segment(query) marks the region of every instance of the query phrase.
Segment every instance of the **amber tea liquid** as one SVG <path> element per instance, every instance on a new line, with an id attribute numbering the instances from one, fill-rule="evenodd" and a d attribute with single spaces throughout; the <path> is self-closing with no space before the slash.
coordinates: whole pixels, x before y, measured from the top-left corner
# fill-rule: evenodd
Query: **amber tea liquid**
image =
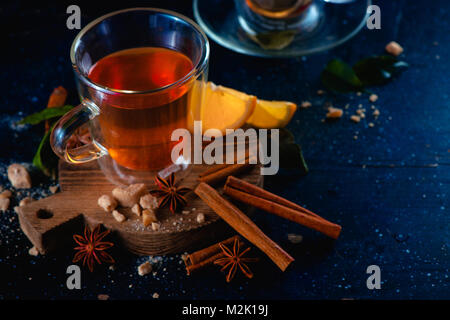
<path id="1" fill-rule="evenodd" d="M 103 141 L 97 141 L 107 149 L 110 156 L 120 165 L 133 170 L 158 170 L 170 164 L 172 147 L 178 142 L 171 142 L 170 138 L 174 129 L 187 127 L 187 111 L 189 100 L 189 91 L 192 86 L 192 81 L 169 89 L 148 93 L 138 93 L 126 95 L 105 95 L 101 101 L 95 101 L 101 110 L 98 120 Z M 193 62 L 182 53 L 169 49 L 157 47 L 143 47 L 123 50 L 113 53 L 101 59 L 91 67 L 88 76 L 91 81 L 109 88 L 116 89 L 138 91 L 151 91 L 172 84 L 187 75 L 193 68 Z"/>
<path id="2" fill-rule="evenodd" d="M 245 0 L 248 7 L 256 13 L 270 18 L 279 19 L 283 19 L 291 17 L 296 15 L 302 12 L 313 0 Z"/>

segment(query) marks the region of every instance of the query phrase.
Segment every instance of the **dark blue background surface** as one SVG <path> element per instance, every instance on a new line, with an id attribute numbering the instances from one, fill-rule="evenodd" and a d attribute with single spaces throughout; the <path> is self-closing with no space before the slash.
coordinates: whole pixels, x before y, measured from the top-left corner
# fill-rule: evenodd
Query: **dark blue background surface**
<path id="1" fill-rule="evenodd" d="M 116 248 L 113 254 L 118 262 L 114 270 L 99 268 L 92 274 L 83 269 L 82 290 L 69 291 L 66 287 L 66 269 L 73 255 L 71 247 L 49 256 L 32 257 L 27 254 L 30 243 L 20 230 L 17 218 L 12 210 L 0 214 L 0 298 L 77 298 L 96 299 L 98 294 L 108 294 L 113 299 L 151 298 L 153 293 L 158 292 L 161 299 L 259 298 L 278 299 L 339 299 L 343 298 L 422 299 L 449 299 L 450 153 L 449 53 L 450 47 L 449 1 L 404 1 L 375 1 L 382 10 L 382 30 L 363 30 L 346 44 L 330 51 L 303 58 L 272 60 L 242 56 L 212 43 L 209 79 L 216 83 L 254 94 L 261 98 L 313 102 L 313 108 L 298 110 L 288 127 L 302 146 L 311 173 L 304 177 L 281 175 L 267 179 L 266 188 L 301 204 L 343 226 L 342 236 L 335 242 L 302 227 L 262 212 L 257 213 L 254 219 L 267 234 L 295 257 L 296 261 L 284 274 L 266 258 L 254 268 L 255 279 L 238 278 L 228 285 L 217 269 L 187 277 L 179 256 L 164 257 L 155 263 L 156 276 L 137 276 L 136 267 L 149 257 L 136 257 Z M 43 108 L 53 88 L 62 85 L 70 91 L 69 103 L 78 103 L 69 58 L 70 45 L 77 32 L 65 28 L 67 3 L 31 5 L 17 1 L 12 4 L 1 4 L 0 23 L 2 32 L 0 116 L 0 185 L 10 186 L 4 173 L 11 162 L 30 162 L 42 134 L 42 127 L 19 128 L 10 124 L 25 115 Z M 316 91 L 321 88 L 319 76 L 324 65 L 332 58 L 338 57 L 352 63 L 363 57 L 383 52 L 384 45 L 395 39 L 406 49 L 402 57 L 411 67 L 396 81 L 374 90 L 381 98 L 375 103 L 382 115 L 374 122 L 367 96 L 317 96 Z M 82 26 L 102 14 L 121 8 L 136 6 L 152 6 L 172 9 L 192 17 L 191 1 L 157 1 L 149 0 L 119 5 L 106 1 L 104 5 L 85 2 L 79 3 L 83 14 Z M 383 289 L 370 291 L 366 286 L 366 267 L 373 264 L 381 267 Z M 333 123 L 321 122 L 326 112 L 326 101 L 337 107 L 351 104 L 343 118 Z M 348 119 L 360 103 L 368 110 L 367 118 L 357 125 Z M 41 178 L 42 184 L 30 191 L 37 198 L 50 184 L 34 172 L 34 182 Z M 304 241 L 294 246 L 287 239 L 287 233 L 303 234 Z M 14 195 L 11 208 L 27 194 Z M 367 127 L 372 120 L 376 127 Z"/>

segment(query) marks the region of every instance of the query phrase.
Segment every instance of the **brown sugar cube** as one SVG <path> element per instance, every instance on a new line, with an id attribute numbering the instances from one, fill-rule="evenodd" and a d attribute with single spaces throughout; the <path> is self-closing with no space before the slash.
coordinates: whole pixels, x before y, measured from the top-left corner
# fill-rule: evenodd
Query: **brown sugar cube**
<path id="1" fill-rule="evenodd" d="M 147 227 L 148 226 L 153 222 L 157 222 L 158 220 L 153 210 L 152 210 L 147 209 L 142 211 L 142 219 L 143 225 Z"/>
<path id="2" fill-rule="evenodd" d="M 404 51 L 400 44 L 394 41 L 392 41 L 388 43 L 385 48 L 386 52 L 387 52 L 392 55 L 397 56 L 399 56 Z"/>
<path id="3" fill-rule="evenodd" d="M 102 195 L 102 196 L 98 198 L 98 205 L 102 208 L 107 212 L 110 212 L 114 210 L 117 206 L 117 202 L 115 199 L 108 195 Z"/>
<path id="4" fill-rule="evenodd" d="M 153 209 L 151 210 L 158 208 L 158 199 L 150 194 L 146 194 L 141 197 L 139 202 L 140 206 L 144 209 Z"/>
<path id="5" fill-rule="evenodd" d="M 10 165 L 7 170 L 8 178 L 13 186 L 16 188 L 31 188 L 31 179 L 29 174 L 25 167 L 22 165 L 16 163 Z"/>
<path id="6" fill-rule="evenodd" d="M 10 200 L 11 199 L 7 198 L 0 197 L 0 212 L 3 212 L 7 210 L 10 204 Z"/>
<path id="7" fill-rule="evenodd" d="M 339 108 L 329 107 L 328 109 L 328 113 L 326 114 L 326 118 L 330 118 L 334 119 L 337 118 L 341 118 L 343 114 L 343 110 Z"/>
<path id="8" fill-rule="evenodd" d="M 126 219 L 126 217 L 118 211 L 117 210 L 113 210 L 112 213 L 113 216 L 116 220 L 117 221 L 121 223 L 125 221 Z"/>
<path id="9" fill-rule="evenodd" d="M 19 206 L 21 207 L 26 205 L 32 202 L 34 200 L 30 197 L 26 197 L 24 198 L 19 202 Z"/>
<path id="10" fill-rule="evenodd" d="M 138 273 L 141 277 L 142 276 L 149 274 L 152 270 L 152 266 L 150 262 L 148 261 L 147 261 L 138 266 Z"/>
<path id="11" fill-rule="evenodd" d="M 125 188 L 123 187 L 117 187 L 112 190 L 112 194 L 114 198 L 118 201 L 121 206 L 126 207 L 131 207 L 135 204 L 139 202 L 140 197 L 147 192 L 146 188 L 144 184 L 133 184 Z"/>
<path id="12" fill-rule="evenodd" d="M 138 216 L 141 216 L 142 212 L 142 209 L 140 205 L 136 203 L 132 208 L 131 211 Z"/>

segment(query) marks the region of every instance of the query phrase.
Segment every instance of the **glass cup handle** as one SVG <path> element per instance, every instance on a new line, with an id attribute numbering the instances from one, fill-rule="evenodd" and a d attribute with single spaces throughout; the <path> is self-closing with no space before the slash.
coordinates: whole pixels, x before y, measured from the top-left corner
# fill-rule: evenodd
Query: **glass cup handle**
<path id="1" fill-rule="evenodd" d="M 99 108 L 92 102 L 88 100 L 83 100 L 82 103 L 61 117 L 55 125 L 50 135 L 50 143 L 53 150 L 60 158 L 70 163 L 85 163 L 99 158 L 108 153 L 103 149 L 94 142 L 91 142 L 78 148 L 68 149 L 68 141 L 77 129 L 94 118 L 99 115 Z"/>

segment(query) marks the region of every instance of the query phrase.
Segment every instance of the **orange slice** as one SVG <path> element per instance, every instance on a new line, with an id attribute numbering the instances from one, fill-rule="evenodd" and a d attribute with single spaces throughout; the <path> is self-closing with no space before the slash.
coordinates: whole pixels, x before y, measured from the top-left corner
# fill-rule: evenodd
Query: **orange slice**
<path id="1" fill-rule="evenodd" d="M 286 126 L 290 121 L 295 113 L 297 109 L 297 105 L 294 103 L 286 101 L 272 101 L 262 100 L 258 99 L 254 113 L 251 116 L 247 121 L 247 124 L 257 128 L 265 128 L 269 129 L 274 128 L 282 128 Z"/>
<path id="2" fill-rule="evenodd" d="M 256 97 L 251 95 L 246 94 L 233 89 L 227 88 L 208 81 L 204 94 L 204 98 L 200 112 L 200 120 L 202 120 L 202 124 L 203 132 L 209 129 L 219 129 L 224 135 L 227 129 L 236 129 L 242 127 L 246 122 L 254 111 L 256 104 Z"/>

